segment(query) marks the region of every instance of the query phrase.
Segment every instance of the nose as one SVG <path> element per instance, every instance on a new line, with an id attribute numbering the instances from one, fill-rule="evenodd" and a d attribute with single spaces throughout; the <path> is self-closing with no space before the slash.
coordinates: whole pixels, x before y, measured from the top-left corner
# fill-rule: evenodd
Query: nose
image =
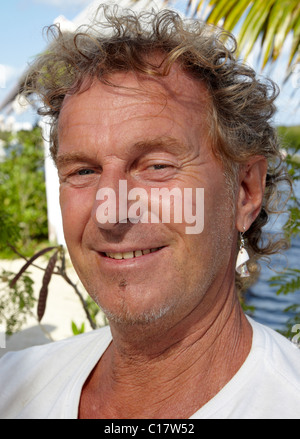
<path id="1" fill-rule="evenodd" d="M 94 222 L 99 228 L 107 230 L 112 230 L 119 224 L 127 223 L 127 181 L 124 174 L 115 168 L 111 168 L 103 170 L 99 181 L 92 211 L 92 217 Z"/>

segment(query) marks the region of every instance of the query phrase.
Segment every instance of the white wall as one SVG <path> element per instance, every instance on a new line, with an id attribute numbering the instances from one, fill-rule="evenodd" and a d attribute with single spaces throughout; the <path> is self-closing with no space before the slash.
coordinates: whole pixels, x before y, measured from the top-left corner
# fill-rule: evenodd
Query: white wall
<path id="1" fill-rule="evenodd" d="M 43 118 L 40 123 L 42 129 L 44 141 L 45 153 L 45 169 L 46 191 L 47 202 L 48 218 L 48 231 L 49 241 L 56 243 L 60 245 L 65 245 L 62 222 L 61 212 L 59 202 L 59 181 L 58 177 L 57 170 L 52 159 L 50 155 L 49 146 L 49 133 L 50 129 L 49 122 L 47 118 Z"/>

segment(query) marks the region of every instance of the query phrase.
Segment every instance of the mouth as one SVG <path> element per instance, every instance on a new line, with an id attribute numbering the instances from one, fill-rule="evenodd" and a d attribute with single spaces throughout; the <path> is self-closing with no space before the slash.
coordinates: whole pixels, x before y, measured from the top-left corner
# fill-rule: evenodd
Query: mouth
<path id="1" fill-rule="evenodd" d="M 162 249 L 164 247 L 156 247 L 158 248 L 153 248 L 141 250 L 137 250 L 125 252 L 114 252 L 116 253 L 108 252 L 102 252 L 101 254 L 106 257 L 113 259 L 121 260 L 124 259 L 132 259 L 136 258 L 152 253 L 154 253 Z"/>

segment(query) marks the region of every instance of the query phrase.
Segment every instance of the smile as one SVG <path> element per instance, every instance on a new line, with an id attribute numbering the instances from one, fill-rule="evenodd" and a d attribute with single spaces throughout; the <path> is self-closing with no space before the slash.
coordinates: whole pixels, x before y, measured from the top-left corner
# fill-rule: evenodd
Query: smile
<path id="1" fill-rule="evenodd" d="M 156 252 L 162 248 L 164 247 L 157 247 L 159 248 L 154 248 L 142 250 L 138 250 L 126 252 L 119 252 L 115 253 L 109 252 L 104 252 L 104 255 L 109 258 L 121 260 L 122 259 L 131 259 L 145 255 Z"/>

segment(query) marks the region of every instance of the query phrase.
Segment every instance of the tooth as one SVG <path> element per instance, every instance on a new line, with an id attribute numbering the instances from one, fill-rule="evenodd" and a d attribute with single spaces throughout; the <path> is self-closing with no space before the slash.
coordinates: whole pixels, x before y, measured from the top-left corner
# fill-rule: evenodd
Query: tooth
<path id="1" fill-rule="evenodd" d="M 123 259 L 130 259 L 134 257 L 134 252 L 124 252 L 126 253 L 122 253 Z"/>
<path id="2" fill-rule="evenodd" d="M 114 259 L 122 259 L 122 253 L 113 253 L 112 256 Z"/>
<path id="3" fill-rule="evenodd" d="M 141 250 L 132 251 L 121 253 L 120 252 L 116 253 L 106 252 L 106 256 L 111 258 L 120 260 L 121 259 L 130 259 L 136 257 L 137 257 L 151 253 L 158 251 L 161 248 L 157 247 L 159 248 L 156 248 Z"/>

